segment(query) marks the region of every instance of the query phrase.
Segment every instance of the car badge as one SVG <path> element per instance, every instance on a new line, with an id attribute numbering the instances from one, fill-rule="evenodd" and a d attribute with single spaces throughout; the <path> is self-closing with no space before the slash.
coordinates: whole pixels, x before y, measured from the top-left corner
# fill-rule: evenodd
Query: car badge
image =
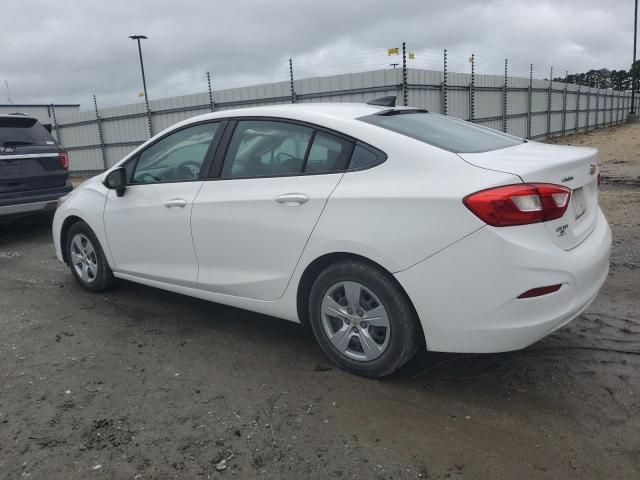
<path id="1" fill-rule="evenodd" d="M 11 147 L 0 147 L 0 153 L 13 153 L 15 152 L 15 148 Z"/>

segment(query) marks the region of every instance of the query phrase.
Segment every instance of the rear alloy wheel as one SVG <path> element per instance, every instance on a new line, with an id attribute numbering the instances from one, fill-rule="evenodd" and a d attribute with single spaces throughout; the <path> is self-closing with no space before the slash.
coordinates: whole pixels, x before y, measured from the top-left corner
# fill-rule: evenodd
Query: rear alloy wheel
<path id="1" fill-rule="evenodd" d="M 321 347 L 330 359 L 350 372 L 371 377 L 380 377 L 390 374 L 406 363 L 415 353 L 421 343 L 421 334 L 414 311 L 407 297 L 389 274 L 368 263 L 355 261 L 343 261 L 330 266 L 319 275 L 311 290 L 310 301 L 310 320 L 315 335 Z"/>
<path id="2" fill-rule="evenodd" d="M 67 235 L 67 241 L 66 250 L 68 263 L 72 273 L 80 285 L 86 289 L 93 292 L 99 292 L 108 289 L 114 282 L 114 278 L 111 270 L 107 262 L 102 249 L 95 235 L 87 224 L 83 222 L 78 222 L 71 227 Z"/>
<path id="3" fill-rule="evenodd" d="M 391 333 L 388 315 L 384 306 L 374 294 L 362 284 L 352 281 L 342 281 L 331 286 L 322 300 L 321 311 L 322 323 L 324 331 L 332 345 L 340 352 L 347 357 L 358 361 L 369 361 L 378 358 L 388 347 Z"/>

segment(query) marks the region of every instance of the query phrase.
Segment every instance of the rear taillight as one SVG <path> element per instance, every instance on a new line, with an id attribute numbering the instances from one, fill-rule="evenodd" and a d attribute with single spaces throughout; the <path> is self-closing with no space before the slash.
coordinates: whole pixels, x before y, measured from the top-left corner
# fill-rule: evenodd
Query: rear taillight
<path id="1" fill-rule="evenodd" d="M 464 204 L 477 216 L 487 224 L 498 227 L 520 225 L 543 222 L 560 218 L 566 212 L 571 194 L 571 190 L 559 185 L 534 183 L 526 184 L 508 185 L 485 190 L 469 195 L 463 199 Z"/>
<path id="2" fill-rule="evenodd" d="M 600 172 L 598 172 L 597 177 L 597 187 L 600 188 L 601 182 L 601 176 Z"/>
<path id="3" fill-rule="evenodd" d="M 59 153 L 59 162 L 62 169 L 67 170 L 69 166 L 69 159 L 68 154 L 66 150 L 60 150 Z"/>

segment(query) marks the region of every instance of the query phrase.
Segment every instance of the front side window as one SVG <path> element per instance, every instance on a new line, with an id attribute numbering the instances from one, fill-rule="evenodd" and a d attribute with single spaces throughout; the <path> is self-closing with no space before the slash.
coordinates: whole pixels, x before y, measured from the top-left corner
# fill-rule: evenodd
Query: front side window
<path id="1" fill-rule="evenodd" d="M 445 150 L 455 153 L 474 153 L 490 151 L 522 144 L 523 140 L 502 133 L 494 130 L 456 119 L 423 111 L 405 110 L 396 110 L 387 113 L 370 115 L 358 119 L 360 120 L 393 131 Z"/>
<path id="2" fill-rule="evenodd" d="M 211 143 L 219 127 L 219 123 L 206 123 L 182 129 L 163 138 L 140 153 L 130 183 L 139 184 L 193 180 L 198 178 Z"/>
<path id="3" fill-rule="evenodd" d="M 305 158 L 312 135 L 313 129 L 303 126 L 284 122 L 264 120 L 242 120 L 237 123 L 225 157 L 222 177 L 227 178 L 240 178 L 293 175 L 302 173 Z"/>

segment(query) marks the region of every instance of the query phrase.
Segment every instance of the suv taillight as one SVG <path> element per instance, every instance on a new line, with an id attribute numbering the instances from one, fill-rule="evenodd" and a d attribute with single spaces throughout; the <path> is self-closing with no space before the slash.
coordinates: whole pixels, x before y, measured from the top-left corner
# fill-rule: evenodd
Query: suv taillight
<path id="1" fill-rule="evenodd" d="M 61 149 L 59 152 L 59 162 L 62 169 L 67 170 L 69 166 L 69 161 L 68 152 L 65 150 Z"/>
<path id="2" fill-rule="evenodd" d="M 503 186 L 484 190 L 467 196 L 462 200 L 466 207 L 487 224 L 498 227 L 520 225 L 543 222 L 559 218 L 566 212 L 571 194 L 571 190 L 559 185 L 534 183 Z"/>

